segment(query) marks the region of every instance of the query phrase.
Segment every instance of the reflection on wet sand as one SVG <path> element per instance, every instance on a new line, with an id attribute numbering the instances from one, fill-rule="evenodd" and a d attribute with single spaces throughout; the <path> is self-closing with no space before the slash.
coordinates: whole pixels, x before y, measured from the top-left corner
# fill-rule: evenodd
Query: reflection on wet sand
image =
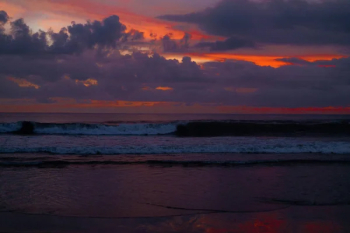
<path id="1" fill-rule="evenodd" d="M 350 232 L 349 218 L 350 214 L 349 196 L 350 188 L 348 166 L 331 165 L 277 166 L 212 167 L 153 166 L 139 165 L 72 166 L 65 168 L 2 168 L 0 172 L 0 232 L 21 232 L 30 230 L 32 232 L 123 232 L 131 233 L 148 232 L 190 232 L 219 233 L 226 232 L 249 233 L 316 233 Z"/>
<path id="2" fill-rule="evenodd" d="M 33 215 L 14 213 L 0 213 L 0 228 L 1 232 L 25 232 L 29 229 L 33 232 L 113 232 L 141 233 L 154 232 L 156 233 L 173 232 L 185 233 L 189 232 L 200 233 L 299 233 L 345 233 L 350 232 L 350 225 L 347 218 L 350 216 L 350 207 L 292 207 L 287 209 L 273 212 L 246 214 L 212 214 L 190 215 L 171 217 L 137 218 L 98 218 L 70 217 L 43 215 Z"/>
<path id="3" fill-rule="evenodd" d="M 292 208 L 288 210 L 272 212 L 251 214 L 217 214 L 199 215 L 187 217 L 175 217 L 159 223 L 157 225 L 145 226 L 141 227 L 148 232 L 194 232 L 217 233 L 290 233 L 294 232 L 307 233 L 323 233 L 346 232 L 350 231 L 350 225 L 345 221 L 340 223 L 335 219 L 329 218 L 326 214 L 320 219 L 307 219 L 301 218 L 300 214 L 305 210 L 302 208 Z M 325 208 L 321 209 L 317 208 L 312 210 L 312 207 L 305 207 L 310 211 L 324 211 L 323 213 L 327 213 L 329 211 L 336 213 L 338 208 Z M 347 208 L 347 213 L 350 213 L 350 208 Z M 288 215 L 293 215 L 294 217 L 288 217 Z"/>

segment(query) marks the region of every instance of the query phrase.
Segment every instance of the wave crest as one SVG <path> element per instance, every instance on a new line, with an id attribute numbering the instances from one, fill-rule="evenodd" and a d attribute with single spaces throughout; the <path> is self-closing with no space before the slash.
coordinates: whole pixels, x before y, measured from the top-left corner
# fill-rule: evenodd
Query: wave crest
<path id="1" fill-rule="evenodd" d="M 11 133 L 24 134 L 28 135 L 33 134 L 68 135 L 163 135 L 167 134 L 174 133 L 176 129 L 176 123 L 156 124 L 147 123 L 125 124 L 114 125 L 96 124 L 72 123 L 61 124 L 47 123 L 25 122 L 18 122 L 16 123 L 6 123 L 0 124 L 0 133 Z"/>
<path id="2" fill-rule="evenodd" d="M 125 123 L 119 123 L 115 125 L 107 124 L 66 123 L 59 124 L 53 123 L 22 122 L 12 123 L 0 123 L 0 133 L 12 133 L 29 135 L 33 134 L 72 135 L 157 135 L 174 134 L 180 137 L 206 137 L 229 136 L 269 136 L 296 137 L 309 136 L 316 137 L 339 136 L 350 136 L 350 121 L 320 122 L 309 122 L 283 121 L 279 122 L 273 121 L 202 121 L 182 122 L 178 121 L 176 122 L 150 123 L 143 122 Z"/>

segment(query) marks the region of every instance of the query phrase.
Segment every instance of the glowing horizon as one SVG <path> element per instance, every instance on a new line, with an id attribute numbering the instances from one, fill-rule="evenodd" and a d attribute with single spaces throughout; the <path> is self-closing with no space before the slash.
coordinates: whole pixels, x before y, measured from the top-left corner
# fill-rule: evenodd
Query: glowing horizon
<path id="1" fill-rule="evenodd" d="M 345 101 L 349 90 L 346 77 L 350 54 L 348 40 L 350 36 L 343 21 L 336 17 L 336 12 L 330 11 L 327 0 L 316 6 L 323 11 L 328 12 L 333 21 L 324 21 L 322 25 L 314 25 L 317 15 L 315 3 L 310 3 L 309 18 L 301 18 L 294 22 L 284 15 L 276 15 L 272 2 L 236 2 L 229 0 L 180 1 L 165 0 L 161 2 L 152 0 L 145 4 L 139 0 L 132 1 L 62 0 L 39 0 L 35 2 L 0 0 L 0 44 L 0 60 L 2 64 L 0 76 L 2 99 L 17 101 L 30 98 L 30 104 L 11 106 L 0 100 L 0 110 L 29 111 L 61 111 L 62 103 L 58 104 L 57 99 L 71 99 L 76 102 L 66 106 L 70 111 L 102 108 L 106 111 L 116 111 L 112 108 L 132 108 L 136 111 L 152 111 L 146 107 L 166 106 L 166 112 L 209 112 L 222 113 L 228 111 L 241 112 L 247 107 L 251 113 L 280 112 L 285 113 L 304 112 L 319 113 L 348 112 L 349 103 Z M 225 15 L 228 9 L 234 13 L 246 4 L 250 5 L 246 15 Z M 344 2 L 337 0 L 334 3 L 341 9 Z M 225 25 L 227 19 L 246 24 L 235 23 Z M 257 20 L 255 15 L 264 15 L 264 20 Z M 128 104 L 124 106 L 116 105 L 115 101 Z M 275 25 L 277 17 L 282 25 Z M 284 2 L 286 8 L 292 3 Z M 83 104 L 79 101 L 91 101 Z"/>

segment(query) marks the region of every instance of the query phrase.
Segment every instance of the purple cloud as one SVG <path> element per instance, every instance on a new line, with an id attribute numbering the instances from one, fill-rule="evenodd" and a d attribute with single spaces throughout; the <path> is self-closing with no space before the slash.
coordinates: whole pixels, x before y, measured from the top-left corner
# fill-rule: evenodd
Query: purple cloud
<path id="1" fill-rule="evenodd" d="M 202 104 L 277 107 L 302 107 L 349 106 L 348 98 L 350 89 L 350 58 L 327 61 L 308 62 L 303 60 L 287 58 L 281 60 L 295 64 L 278 68 L 256 66 L 254 63 L 241 61 L 209 62 L 200 65 L 185 56 L 181 62 L 167 59 L 156 52 L 152 55 L 136 51 L 131 54 L 124 54 L 119 51 L 119 45 L 135 40 L 142 40 L 142 34 L 136 31 L 126 32 L 125 26 L 119 22 L 119 16 L 111 16 L 102 21 L 95 21 L 84 24 L 73 24 L 57 33 L 40 31 L 34 34 L 22 19 L 11 22 L 11 34 L 0 33 L 0 99 L 19 99 L 24 98 L 35 99 L 40 102 L 50 102 L 54 98 L 73 98 L 78 101 L 93 100 L 156 101 L 182 102 L 190 105 L 197 103 Z M 216 50 L 231 49 L 244 46 L 249 47 L 254 45 L 239 37 L 233 37 L 221 43 L 215 42 L 206 42 L 201 45 Z M 168 34 L 161 41 L 165 51 L 181 51 L 190 47 L 189 35 L 185 34 L 182 40 L 174 41 Z"/>
<path id="2" fill-rule="evenodd" d="M 248 41 L 252 40 L 258 43 L 282 44 L 305 45 L 344 45 L 348 46 L 350 41 L 350 27 L 348 22 L 350 21 L 350 2 L 346 0 L 336 0 L 332 1 L 324 0 L 320 1 L 292 0 L 285 1 L 279 0 L 259 1 L 237 0 L 224 0 L 215 6 L 202 11 L 180 15 L 163 15 L 158 18 L 173 21 L 197 24 L 203 30 L 210 34 L 228 37 L 236 36 L 244 38 Z"/>
<path id="3" fill-rule="evenodd" d="M 194 47 L 201 48 L 209 48 L 210 51 L 219 51 L 232 50 L 242 48 L 256 48 L 256 44 L 252 41 L 240 38 L 234 37 L 229 37 L 229 38 L 223 41 L 209 42 L 201 42 L 195 45 L 197 46 Z"/>
<path id="4" fill-rule="evenodd" d="M 126 26 L 120 23 L 118 16 L 113 15 L 104 19 L 102 22 L 98 21 L 88 22 L 85 24 L 78 24 L 74 23 L 66 28 L 63 28 L 57 33 L 51 31 L 47 32 L 41 31 L 33 33 L 23 19 L 19 19 L 11 22 L 11 34 L 5 34 L 4 30 L 0 30 L 0 54 L 30 54 L 34 55 L 61 54 L 68 54 L 81 53 L 88 49 L 92 49 L 96 46 L 101 49 L 108 48 L 116 48 L 123 37 L 123 42 L 126 42 L 129 37 L 133 40 L 143 39 L 143 34 L 135 30 L 126 33 Z M 0 15 L 0 22 L 6 23 L 8 19 L 7 13 L 1 10 Z M 51 40 L 52 44 L 48 43 L 47 37 Z"/>
<path id="5" fill-rule="evenodd" d="M 6 23 L 7 23 L 8 19 L 9 21 L 9 17 L 7 13 L 7 12 L 1 10 L 0 13 L 0 25 L 2 25 Z"/>

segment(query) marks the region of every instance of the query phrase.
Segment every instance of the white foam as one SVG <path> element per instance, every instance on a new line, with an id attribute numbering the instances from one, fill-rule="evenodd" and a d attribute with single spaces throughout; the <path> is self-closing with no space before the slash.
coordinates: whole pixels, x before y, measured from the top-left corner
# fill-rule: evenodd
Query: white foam
<path id="1" fill-rule="evenodd" d="M 128 124 L 113 125 L 93 124 L 81 124 L 77 123 L 69 124 L 43 124 L 33 123 L 35 128 L 34 129 L 34 133 L 39 134 L 46 134 L 57 135 L 61 134 L 66 135 L 159 135 L 172 133 L 176 131 L 176 123 L 158 124 L 148 124 L 144 123 Z M 16 123 L 4 123 L 0 124 L 0 133 L 8 133 L 16 131 L 21 128 L 21 121 Z"/>
<path id="2" fill-rule="evenodd" d="M 0 148 L 0 153 L 28 153 L 43 152 L 57 154 L 78 154 L 82 155 L 99 154 L 107 154 L 111 155 L 118 154 L 172 154 L 195 153 L 260 153 L 283 154 L 313 153 L 328 154 L 350 154 L 350 142 L 344 141 L 321 141 L 303 140 L 287 138 L 279 138 L 269 139 L 244 137 L 236 138 L 189 138 L 162 137 L 158 138 L 154 137 L 128 137 L 121 140 L 114 138 L 110 138 L 105 140 L 81 138 L 77 139 L 71 138 L 60 142 L 57 136 L 53 136 L 52 143 L 48 141 L 38 146 L 38 141 L 28 142 L 20 146 L 18 142 L 13 142 L 10 140 Z"/>
<path id="3" fill-rule="evenodd" d="M 168 134 L 176 131 L 176 124 L 122 124 L 114 126 L 110 125 L 88 125 L 74 124 L 72 125 L 56 125 L 49 127 L 39 127 L 35 128 L 35 133 L 42 134 L 55 134 L 78 135 L 149 135 Z"/>
<path id="4" fill-rule="evenodd" d="M 16 131 L 20 129 L 21 127 L 21 122 L 16 122 L 14 123 L 1 123 L 0 126 L 0 133 L 8 133 Z"/>

